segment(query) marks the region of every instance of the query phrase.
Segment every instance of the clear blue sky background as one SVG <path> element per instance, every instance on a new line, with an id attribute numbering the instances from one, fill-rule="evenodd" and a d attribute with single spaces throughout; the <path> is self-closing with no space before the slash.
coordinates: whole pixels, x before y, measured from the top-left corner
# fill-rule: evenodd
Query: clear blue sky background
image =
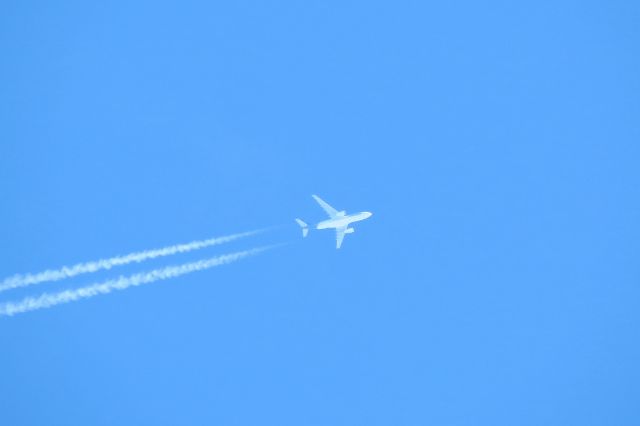
<path id="1" fill-rule="evenodd" d="M 640 421 L 640 270 L 638 261 L 640 230 L 640 8 L 636 1 L 412 2 L 88 2 L 7 1 L 0 16 L 0 276 L 31 271 L 271 225 L 285 225 L 259 238 L 112 271 L 0 294 L 3 301 L 264 244 L 291 241 L 289 246 L 231 265 L 117 293 L 0 320 L 0 425 L 637 425 Z M 374 212 L 336 252 L 331 231 L 316 232 L 303 241 L 292 218 L 323 219 L 310 194 L 316 192 L 340 209 Z"/>

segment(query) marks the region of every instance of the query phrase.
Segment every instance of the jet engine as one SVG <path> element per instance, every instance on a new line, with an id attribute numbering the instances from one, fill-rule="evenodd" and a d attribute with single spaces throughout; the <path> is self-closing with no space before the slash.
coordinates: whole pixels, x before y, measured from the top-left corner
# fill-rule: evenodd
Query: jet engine
<path id="1" fill-rule="evenodd" d="M 355 229 L 353 228 L 349 228 L 345 230 L 345 234 L 349 234 L 355 232 Z"/>

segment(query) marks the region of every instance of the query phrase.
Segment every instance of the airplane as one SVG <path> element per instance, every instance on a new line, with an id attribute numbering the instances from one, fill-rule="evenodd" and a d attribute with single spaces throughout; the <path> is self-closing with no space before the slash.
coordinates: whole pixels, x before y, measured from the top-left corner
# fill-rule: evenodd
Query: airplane
<path id="1" fill-rule="evenodd" d="M 361 212 L 354 214 L 347 215 L 345 211 L 338 211 L 316 195 L 311 195 L 324 210 L 328 215 L 330 219 L 319 222 L 316 226 L 316 229 L 328 229 L 332 228 L 336 230 L 336 250 L 341 247 L 345 234 L 349 234 L 355 232 L 354 228 L 349 226 L 353 223 L 364 220 L 372 216 L 372 212 Z M 309 231 L 308 225 L 300 219 L 296 218 L 295 220 L 302 229 L 303 238 L 307 236 Z"/>

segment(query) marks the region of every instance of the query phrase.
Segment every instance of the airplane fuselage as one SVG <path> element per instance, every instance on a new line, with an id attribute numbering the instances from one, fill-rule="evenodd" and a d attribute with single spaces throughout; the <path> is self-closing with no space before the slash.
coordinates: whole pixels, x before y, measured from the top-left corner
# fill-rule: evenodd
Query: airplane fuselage
<path id="1" fill-rule="evenodd" d="M 331 219 L 325 220 L 320 222 L 316 225 L 316 229 L 322 229 L 337 228 L 348 227 L 352 223 L 364 220 L 370 217 L 373 214 L 370 212 L 362 212 L 348 215 L 343 214 Z"/>

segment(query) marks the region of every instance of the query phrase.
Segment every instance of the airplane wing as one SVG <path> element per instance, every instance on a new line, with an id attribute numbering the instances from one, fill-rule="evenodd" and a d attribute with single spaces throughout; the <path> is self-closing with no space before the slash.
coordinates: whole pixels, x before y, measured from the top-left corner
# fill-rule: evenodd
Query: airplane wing
<path id="1" fill-rule="evenodd" d="M 316 195 L 311 195 L 325 211 L 329 216 L 332 220 L 334 218 L 338 215 L 338 211 L 332 207 L 331 206 Z"/>
<path id="2" fill-rule="evenodd" d="M 336 249 L 338 249 L 341 247 L 345 234 L 347 228 L 346 226 L 344 227 L 336 228 L 336 239 L 337 237 L 336 244 Z"/>

